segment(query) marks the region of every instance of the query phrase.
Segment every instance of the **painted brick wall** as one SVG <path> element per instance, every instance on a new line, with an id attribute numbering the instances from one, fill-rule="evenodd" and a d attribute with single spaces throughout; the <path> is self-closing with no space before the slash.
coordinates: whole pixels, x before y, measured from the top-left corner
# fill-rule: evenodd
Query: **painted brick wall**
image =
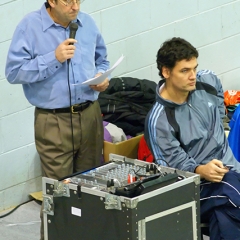
<path id="1" fill-rule="evenodd" d="M 86 0 L 81 6 L 82 11 L 89 13 L 94 17 L 104 37 L 108 47 L 109 59 L 112 64 L 123 54 L 125 58 L 119 67 L 113 72 L 112 76 L 129 76 L 149 79 L 157 82 L 159 78 L 155 62 L 157 51 L 163 41 L 174 36 L 180 36 L 191 42 L 200 51 L 199 64 L 199 69 L 210 69 L 216 72 L 221 79 L 224 89 L 240 89 L 239 79 L 240 71 L 240 0 L 183 0 L 179 1 L 173 0 L 162 1 L 158 0 Z M 7 52 L 13 32 L 17 24 L 25 14 L 40 7 L 45 0 L 0 0 L 0 53 L 0 171 L 0 211 L 28 200 L 28 193 L 41 190 L 41 174 L 39 158 L 36 152 L 34 142 L 33 120 L 34 108 L 25 100 L 21 85 L 11 85 L 6 81 L 4 71 Z"/>

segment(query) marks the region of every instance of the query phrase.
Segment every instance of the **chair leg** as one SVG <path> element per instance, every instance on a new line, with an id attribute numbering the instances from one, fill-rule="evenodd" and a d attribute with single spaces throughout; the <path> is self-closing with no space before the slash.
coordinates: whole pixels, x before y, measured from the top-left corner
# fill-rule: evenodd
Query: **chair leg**
<path id="1" fill-rule="evenodd" d="M 205 240 L 204 239 L 203 235 L 205 235 L 209 236 L 209 224 L 205 223 L 201 223 L 200 225 L 201 231 L 201 240 Z"/>

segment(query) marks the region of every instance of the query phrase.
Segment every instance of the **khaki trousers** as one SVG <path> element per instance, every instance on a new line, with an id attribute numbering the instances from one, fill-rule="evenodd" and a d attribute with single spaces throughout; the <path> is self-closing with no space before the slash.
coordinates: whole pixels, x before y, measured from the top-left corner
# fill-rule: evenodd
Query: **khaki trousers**
<path id="1" fill-rule="evenodd" d="M 85 110 L 72 115 L 73 135 L 72 134 L 70 113 L 50 113 L 37 108 L 35 110 L 35 142 L 37 150 L 40 156 L 43 174 L 43 176 L 54 179 L 59 179 L 71 174 L 74 172 L 83 171 L 100 165 L 102 155 L 103 143 L 103 126 L 101 112 L 99 104 L 96 100 Z M 42 219 L 41 235 L 41 239 L 44 240 L 43 221 Z M 72 136 L 73 136 L 74 148 L 74 157 L 73 154 Z M 42 210 L 41 212 L 41 219 L 42 217 Z"/>

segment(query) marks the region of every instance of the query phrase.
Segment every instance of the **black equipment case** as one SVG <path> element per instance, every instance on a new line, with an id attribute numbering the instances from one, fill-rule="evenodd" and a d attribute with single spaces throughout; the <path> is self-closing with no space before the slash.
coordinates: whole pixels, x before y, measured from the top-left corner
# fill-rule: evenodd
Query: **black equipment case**
<path id="1" fill-rule="evenodd" d="M 134 159 L 130 159 L 120 155 L 110 154 L 110 162 L 106 164 L 84 172 L 71 175 L 59 181 L 43 177 L 44 235 L 46 240 L 150 240 L 194 240 L 201 239 L 200 226 L 200 198 L 199 193 L 200 179 L 199 175 L 170 168 Z"/>

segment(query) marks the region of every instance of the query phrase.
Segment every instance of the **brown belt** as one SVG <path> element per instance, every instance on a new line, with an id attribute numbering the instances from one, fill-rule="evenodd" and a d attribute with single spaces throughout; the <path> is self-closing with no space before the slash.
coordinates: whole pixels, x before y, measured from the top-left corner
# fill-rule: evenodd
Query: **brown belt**
<path id="1" fill-rule="evenodd" d="M 93 102 L 91 101 L 86 101 L 86 102 L 74 105 L 70 107 L 64 108 L 50 109 L 38 108 L 37 106 L 37 109 L 52 113 L 71 113 L 69 112 L 76 113 L 81 112 L 88 108 Z"/>

